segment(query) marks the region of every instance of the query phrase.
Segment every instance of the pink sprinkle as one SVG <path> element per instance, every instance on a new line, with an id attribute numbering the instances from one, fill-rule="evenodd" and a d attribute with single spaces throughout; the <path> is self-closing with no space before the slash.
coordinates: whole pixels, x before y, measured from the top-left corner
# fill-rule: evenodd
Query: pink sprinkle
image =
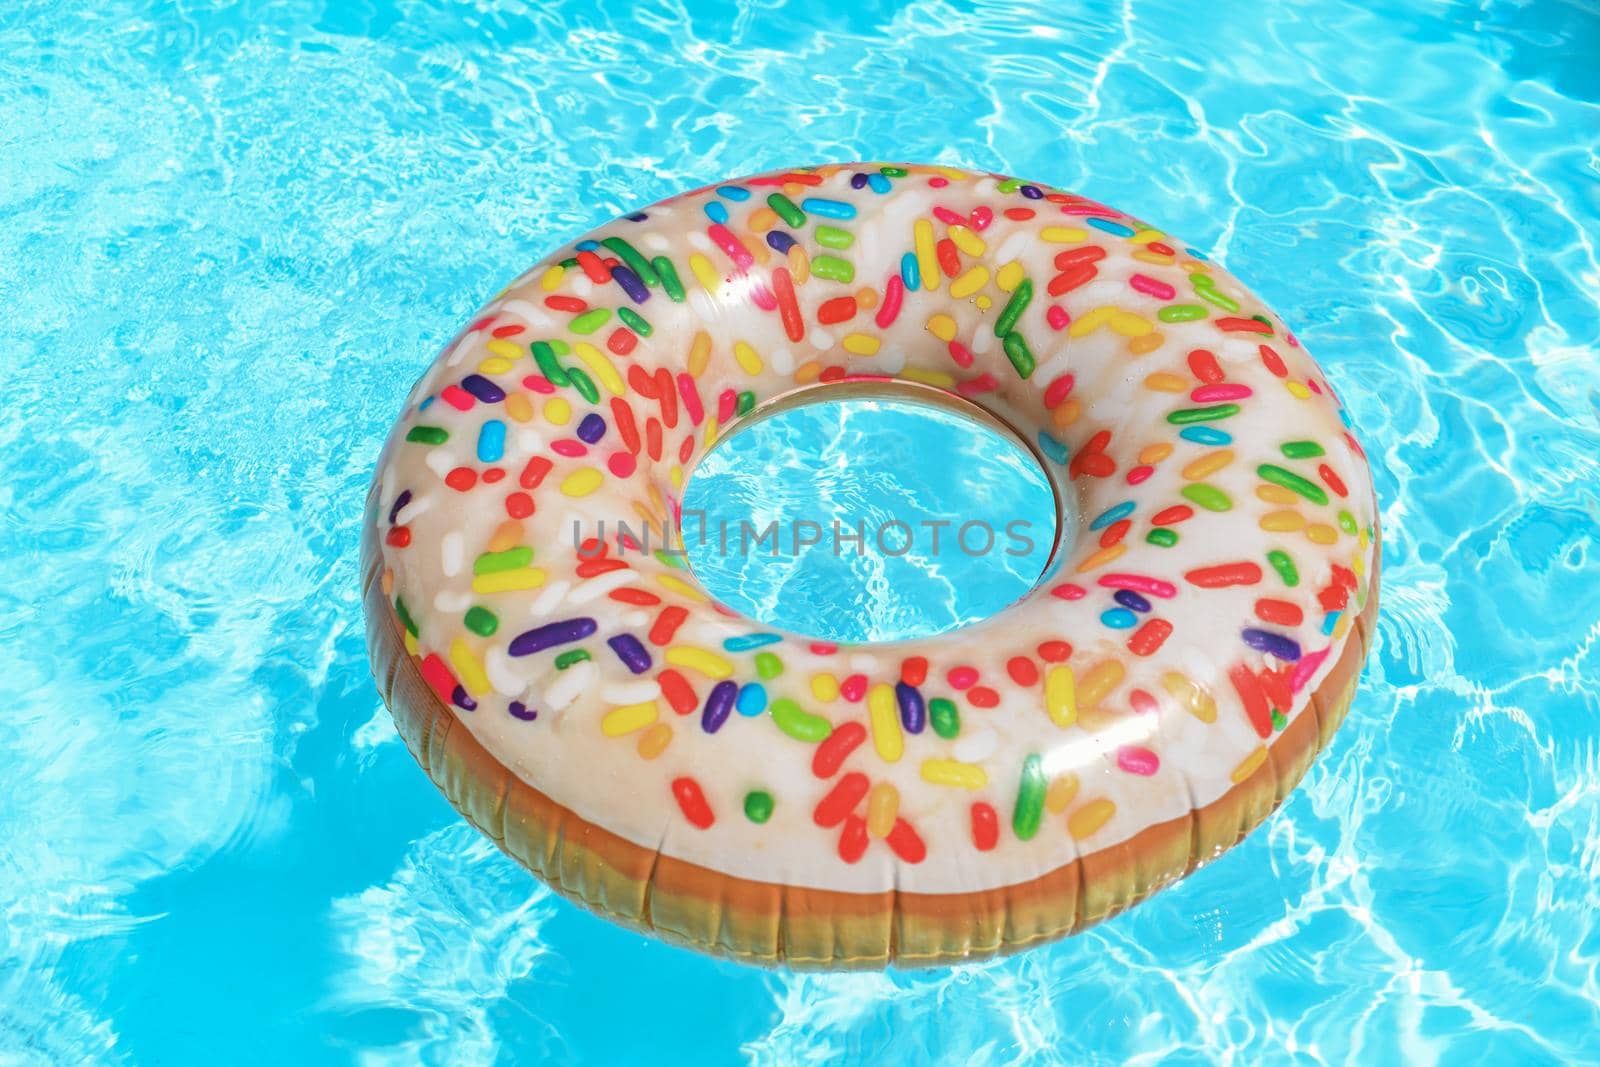
<path id="1" fill-rule="evenodd" d="M 1062 307 L 1058 305 L 1050 305 L 1046 312 L 1046 320 L 1051 329 L 1058 331 L 1066 328 L 1071 322 L 1070 314 Z"/>
<path id="2" fill-rule="evenodd" d="M 964 223 L 964 219 L 958 214 L 948 209 L 941 206 L 936 206 L 931 210 L 935 217 L 947 225 L 960 225 Z"/>
<path id="3" fill-rule="evenodd" d="M 495 316 L 491 315 L 480 319 L 470 325 L 467 332 L 475 332 L 483 330 L 495 321 Z"/>
<path id="4" fill-rule="evenodd" d="M 958 341 L 952 340 L 949 344 L 949 350 L 952 360 L 959 366 L 963 368 L 970 367 L 974 360 L 972 353 Z"/>
<path id="5" fill-rule="evenodd" d="M 574 458 L 583 456 L 587 454 L 587 449 L 582 443 L 569 439 L 559 439 L 551 443 L 550 450 L 561 456 Z"/>
<path id="6" fill-rule="evenodd" d="M 534 392 L 544 395 L 548 395 L 555 392 L 555 386 L 540 374 L 528 374 L 522 381 L 523 386 Z"/>
<path id="7" fill-rule="evenodd" d="M 624 478 L 631 476 L 636 468 L 636 462 L 633 456 L 626 452 L 615 452 L 607 460 L 607 467 L 615 477 Z"/>
<path id="8" fill-rule="evenodd" d="M 1161 300 L 1172 300 L 1176 295 L 1176 289 L 1169 284 L 1156 280 L 1145 275 L 1136 273 L 1129 280 L 1130 286 L 1137 291 Z"/>
<path id="9" fill-rule="evenodd" d="M 715 223 L 709 227 L 707 232 L 712 239 L 741 270 L 748 270 L 754 263 L 754 257 L 744 245 L 723 225 Z"/>
<path id="10" fill-rule="evenodd" d="M 810 644 L 809 649 L 813 654 L 825 656 L 834 654 L 838 651 L 838 647 L 835 643 L 818 641 Z"/>
<path id="11" fill-rule="evenodd" d="M 1052 587 L 1051 594 L 1063 600 L 1073 601 L 1081 599 L 1086 596 L 1087 590 L 1077 584 L 1069 582 Z"/>
<path id="12" fill-rule="evenodd" d="M 905 291 L 904 285 L 899 275 L 895 274 L 891 276 L 885 288 L 884 300 L 874 319 L 875 325 L 881 329 L 889 327 L 896 319 L 901 309 Z"/>
<path id="13" fill-rule="evenodd" d="M 1144 747 L 1130 745 L 1119 748 L 1117 752 L 1117 763 L 1120 769 L 1130 773 L 1142 776 L 1153 776 L 1160 768 L 1160 760 L 1154 752 Z"/>
<path id="14" fill-rule="evenodd" d="M 704 413 L 701 399 L 692 376 L 686 372 L 680 372 L 677 378 L 678 391 L 683 401 L 684 407 L 688 413 L 692 424 L 697 426 L 701 423 Z"/>
<path id="15" fill-rule="evenodd" d="M 971 217 L 971 226 L 975 231 L 982 232 L 992 223 L 994 215 L 991 209 L 986 206 L 981 206 L 973 210 Z"/>
<path id="16" fill-rule="evenodd" d="M 725 389 L 718 397 L 718 419 L 720 423 L 727 423 L 735 414 L 737 403 L 737 395 L 733 389 Z"/>
<path id="17" fill-rule="evenodd" d="M 949 185 L 948 179 L 941 177 L 934 177 L 929 179 L 928 185 L 933 188 L 943 188 Z"/>
<path id="18" fill-rule="evenodd" d="M 453 407 L 461 411 L 466 411 L 473 407 L 475 402 L 473 397 L 459 386 L 452 384 L 443 389 L 440 394 L 440 398 Z"/>
<path id="19" fill-rule="evenodd" d="M 777 300 L 771 289 L 765 283 L 758 283 L 750 287 L 749 295 L 753 303 L 762 310 L 770 312 L 777 309 Z"/>
<path id="20" fill-rule="evenodd" d="M 1204 403 L 1244 399 L 1253 395 L 1251 387 L 1242 384 L 1224 383 L 1197 387 L 1190 394 L 1192 400 Z"/>
<path id="21" fill-rule="evenodd" d="M 958 383 L 957 390 L 964 395 L 976 395 L 995 390 L 999 386 L 991 374 L 985 373 L 976 378 L 969 381 Z"/>
<path id="22" fill-rule="evenodd" d="M 968 666 L 959 666 L 950 669 L 947 673 L 946 678 L 949 685 L 953 688 L 959 690 L 966 690 L 976 683 L 979 677 L 978 671 Z"/>
<path id="23" fill-rule="evenodd" d="M 1311 678 L 1328 656 L 1330 652 L 1331 646 L 1317 652 L 1304 655 L 1296 664 L 1290 678 L 1291 690 L 1297 693 L 1308 684 Z"/>
<path id="24" fill-rule="evenodd" d="M 1129 573 L 1111 573 L 1099 577 L 1099 585 L 1106 588 L 1130 590 L 1162 598 L 1171 598 L 1177 595 L 1177 587 L 1170 582 L 1149 576 Z"/>
<path id="25" fill-rule="evenodd" d="M 1131 469 L 1126 476 L 1127 483 L 1131 485 L 1137 485 L 1148 479 L 1154 472 L 1155 468 L 1151 466 L 1138 466 Z"/>
<path id="26" fill-rule="evenodd" d="M 863 674 L 854 674 L 847 677 L 840 685 L 840 693 L 847 700 L 851 702 L 858 702 L 864 697 L 867 686 L 867 677 Z"/>

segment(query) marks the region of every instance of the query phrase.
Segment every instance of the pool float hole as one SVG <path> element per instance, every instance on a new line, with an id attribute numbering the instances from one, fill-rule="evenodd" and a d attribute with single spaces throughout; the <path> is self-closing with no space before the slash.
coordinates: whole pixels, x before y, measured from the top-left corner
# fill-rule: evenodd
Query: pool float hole
<path id="1" fill-rule="evenodd" d="M 1063 548 L 1063 499 L 1042 458 L 1002 417 L 957 395 L 913 383 L 869 380 L 827 383 L 781 393 L 738 422 L 698 462 L 686 485 L 679 531 L 691 570 L 703 588 L 722 605 L 766 626 L 818 640 L 846 643 L 880 643 L 916 639 L 967 627 L 992 617 L 1032 592 Z"/>

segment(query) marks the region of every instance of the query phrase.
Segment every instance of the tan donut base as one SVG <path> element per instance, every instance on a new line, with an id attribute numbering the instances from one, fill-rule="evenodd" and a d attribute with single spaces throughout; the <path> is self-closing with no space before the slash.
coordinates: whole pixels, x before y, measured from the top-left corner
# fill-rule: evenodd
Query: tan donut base
<path id="1" fill-rule="evenodd" d="M 1377 545 L 1367 602 L 1335 666 L 1310 698 L 1311 715 L 1299 714 L 1269 747 L 1269 757 L 1250 778 L 1186 817 L 1152 826 L 1126 841 L 1090 854 L 1030 882 L 984 892 L 929 894 L 889 891 L 870 895 L 794 887 L 736 878 L 641 847 L 584 820 L 523 781 L 490 754 L 422 680 L 417 660 L 406 652 L 400 624 L 381 588 L 381 560 L 374 523 L 367 522 L 362 547 L 362 574 L 370 660 L 376 681 L 408 748 L 448 800 L 466 819 L 556 891 L 609 919 L 690 947 L 747 962 L 817 969 L 949 964 L 1008 953 L 1083 930 L 1122 911 L 1232 847 L 1276 809 L 1330 740 L 1351 706 L 1378 609 Z"/>

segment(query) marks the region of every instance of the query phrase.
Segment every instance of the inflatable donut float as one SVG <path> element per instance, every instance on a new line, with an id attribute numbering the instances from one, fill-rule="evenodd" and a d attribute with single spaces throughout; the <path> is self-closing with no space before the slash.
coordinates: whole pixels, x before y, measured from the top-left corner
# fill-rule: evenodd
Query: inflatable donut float
<path id="1" fill-rule="evenodd" d="M 373 673 L 411 752 L 460 813 L 558 891 L 606 916 L 684 944 L 741 959 L 821 967 L 948 962 L 1008 951 L 1071 933 L 1120 911 L 1231 847 L 1282 802 L 1347 714 L 1377 610 L 1378 522 L 1368 464 L 1333 389 L 1288 328 L 1229 274 L 1156 228 L 1100 203 L 1013 178 L 932 166 L 846 164 L 763 174 L 687 193 L 608 223 L 518 278 L 451 342 L 415 386 L 380 458 L 363 526 L 365 598 Z M 1069 517 L 1052 568 L 1024 600 L 982 624 L 916 641 L 843 648 L 779 632 L 719 608 L 671 550 L 681 492 L 699 457 L 742 423 L 780 405 L 853 388 L 938 397 L 1017 429 L 1044 462 Z M 635 532 L 580 540 L 603 521 Z"/>

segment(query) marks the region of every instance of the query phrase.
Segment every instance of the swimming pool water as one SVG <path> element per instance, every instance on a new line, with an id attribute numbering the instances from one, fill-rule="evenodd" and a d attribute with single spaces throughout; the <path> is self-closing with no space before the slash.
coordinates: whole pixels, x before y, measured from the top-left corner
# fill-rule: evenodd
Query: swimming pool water
<path id="1" fill-rule="evenodd" d="M 1600 1060 L 1600 565 L 1599 164 L 1600 19 L 1591 3 L 1095 3 L 1082 8 L 1017 2 L 544 4 L 30 2 L 0 7 L 0 1060 L 27 1062 L 727 1062 L 1565 1063 Z M 381 438 L 415 376 L 475 306 L 548 248 L 623 210 L 734 172 L 854 157 L 952 162 L 1021 174 L 1107 200 L 1209 249 L 1296 327 L 1363 427 L 1384 511 L 1384 616 L 1354 714 L 1298 793 L 1251 839 L 1178 887 L 1088 934 L 1005 961 L 924 973 L 799 977 L 706 960 L 616 928 L 555 899 L 457 819 L 402 748 L 368 678 L 355 572 L 359 510 Z"/>

